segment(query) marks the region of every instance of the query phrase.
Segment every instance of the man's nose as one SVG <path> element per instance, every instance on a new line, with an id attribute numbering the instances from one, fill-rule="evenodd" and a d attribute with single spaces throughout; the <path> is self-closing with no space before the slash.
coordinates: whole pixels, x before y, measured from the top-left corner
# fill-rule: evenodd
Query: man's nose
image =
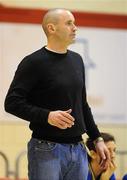
<path id="1" fill-rule="evenodd" d="M 78 26 L 74 25 L 74 31 L 77 31 L 77 27 Z"/>
<path id="2" fill-rule="evenodd" d="M 73 31 L 77 31 L 77 27 L 74 23 L 72 29 Z"/>

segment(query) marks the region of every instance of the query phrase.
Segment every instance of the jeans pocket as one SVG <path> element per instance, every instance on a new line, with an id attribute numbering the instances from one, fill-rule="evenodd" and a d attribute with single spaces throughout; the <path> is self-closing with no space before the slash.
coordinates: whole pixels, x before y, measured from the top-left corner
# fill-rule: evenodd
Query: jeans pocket
<path id="1" fill-rule="evenodd" d="M 46 141 L 40 140 L 39 139 L 35 147 L 36 152 L 37 151 L 51 151 L 55 149 L 57 145 L 57 143 L 53 142 Z"/>

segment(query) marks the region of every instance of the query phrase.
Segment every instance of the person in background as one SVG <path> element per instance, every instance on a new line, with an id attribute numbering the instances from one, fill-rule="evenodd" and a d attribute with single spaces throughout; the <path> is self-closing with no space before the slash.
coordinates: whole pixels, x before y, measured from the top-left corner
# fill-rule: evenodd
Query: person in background
<path id="1" fill-rule="evenodd" d="M 82 144 L 82 134 L 87 133 L 90 138 L 96 143 L 96 148 L 101 161 L 101 166 L 103 167 L 107 166 L 110 160 L 109 151 L 105 145 L 98 128 L 96 125 L 92 115 L 91 110 L 87 102 L 85 83 L 85 71 L 83 61 L 79 54 L 68 49 L 69 45 L 75 42 L 77 28 L 75 24 L 75 19 L 73 15 L 69 10 L 63 9 L 51 9 L 44 15 L 43 19 L 42 26 L 47 38 L 47 45 L 27 56 L 22 60 L 17 69 L 13 80 L 8 91 L 5 101 L 5 108 L 6 112 L 10 113 L 20 118 L 30 122 L 30 128 L 32 131 L 32 137 L 28 144 L 28 172 L 29 180 L 71 180 L 69 179 L 78 180 L 86 180 L 88 172 L 88 163 L 86 150 Z"/>
<path id="2" fill-rule="evenodd" d="M 122 179 L 123 180 L 127 180 L 127 174 L 125 174 Z"/>
<path id="3" fill-rule="evenodd" d="M 110 153 L 110 157 L 111 161 L 110 162 L 106 168 L 104 168 L 101 166 L 100 165 L 100 157 L 99 157 L 97 152 L 96 151 L 96 147 L 92 140 L 89 137 L 86 142 L 86 146 L 88 147 L 88 155 L 89 165 L 89 169 L 88 180 L 116 180 L 116 178 L 114 174 L 114 172 L 116 169 L 115 157 L 116 155 L 116 145 L 114 137 L 111 134 L 107 133 L 103 133 L 105 132 L 101 133 L 101 137 L 103 138 L 106 145 Z"/>

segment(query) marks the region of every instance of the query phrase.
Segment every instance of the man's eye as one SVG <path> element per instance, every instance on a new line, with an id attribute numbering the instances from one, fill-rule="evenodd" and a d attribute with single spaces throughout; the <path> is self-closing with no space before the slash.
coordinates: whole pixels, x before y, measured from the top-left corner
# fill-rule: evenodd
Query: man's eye
<path id="1" fill-rule="evenodd" d="M 69 25 L 70 25 L 73 23 L 71 22 L 66 23 Z"/>
<path id="2" fill-rule="evenodd" d="M 68 21 L 67 24 L 69 25 L 73 25 L 75 24 L 71 21 Z"/>

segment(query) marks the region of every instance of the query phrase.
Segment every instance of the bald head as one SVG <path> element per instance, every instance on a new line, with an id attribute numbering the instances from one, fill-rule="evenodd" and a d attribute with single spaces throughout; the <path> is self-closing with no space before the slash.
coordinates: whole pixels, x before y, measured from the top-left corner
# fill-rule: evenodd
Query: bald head
<path id="1" fill-rule="evenodd" d="M 72 14 L 71 13 L 71 12 L 65 9 L 53 9 L 51 10 L 50 10 L 45 14 L 43 18 L 42 25 L 44 31 L 47 36 L 48 34 L 48 27 L 47 29 L 48 24 L 51 24 L 49 23 L 56 25 L 59 21 L 61 15 L 65 12 Z"/>

